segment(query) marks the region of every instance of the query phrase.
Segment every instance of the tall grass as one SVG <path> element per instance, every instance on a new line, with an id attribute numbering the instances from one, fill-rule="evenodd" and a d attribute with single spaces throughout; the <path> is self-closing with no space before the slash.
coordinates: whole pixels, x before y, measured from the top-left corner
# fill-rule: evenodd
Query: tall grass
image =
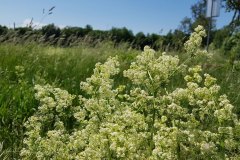
<path id="1" fill-rule="evenodd" d="M 124 62 L 122 66 L 123 68 L 130 63 L 130 61 L 139 51 L 129 49 L 126 47 L 113 48 L 112 43 L 105 43 L 94 48 L 83 46 L 72 48 L 43 47 L 38 45 L 14 45 L 8 44 L 0 45 L 0 142 L 3 142 L 2 150 L 8 149 L 9 150 L 1 153 L 5 153 L 11 151 L 11 156 L 18 158 L 19 150 L 22 146 L 22 141 L 24 134 L 23 124 L 34 112 L 38 103 L 34 98 L 34 90 L 33 88 L 35 84 L 50 84 L 67 90 L 73 94 L 80 94 L 81 92 L 79 87 L 80 81 L 84 80 L 91 75 L 95 63 L 105 61 L 108 56 L 117 56 Z M 120 76 L 119 81 L 123 80 Z"/>
<path id="2" fill-rule="evenodd" d="M 24 135 L 24 129 L 23 124 L 34 112 L 39 103 L 34 98 L 34 92 L 33 88 L 35 84 L 48 84 L 67 90 L 74 95 L 83 94 L 79 87 L 80 81 L 84 80 L 92 74 L 95 63 L 105 61 L 110 56 L 118 56 L 120 60 L 122 70 L 127 68 L 130 64 L 130 63 L 140 51 L 129 49 L 126 45 L 118 46 L 117 48 L 110 42 L 106 43 L 100 44 L 93 48 L 85 46 L 81 46 L 69 48 L 63 48 L 44 46 L 34 44 L 20 45 L 4 44 L 0 45 L 0 141 L 2 145 L 0 152 L 0 158 L 10 156 L 18 159 L 19 151 L 22 146 L 22 142 Z M 205 65 L 203 64 L 205 72 L 209 73 L 218 79 L 218 83 L 222 88 L 221 92 L 227 94 L 233 105 L 235 105 L 237 109 L 237 113 L 240 113 L 240 71 L 232 68 L 227 60 L 228 58 L 214 51 L 212 59 L 206 59 Z M 117 75 L 117 79 L 119 83 L 126 83 L 122 75 Z M 182 77 L 175 80 L 176 86 L 180 86 Z M 179 55 L 183 62 L 186 55 L 178 53 L 172 53 Z"/>

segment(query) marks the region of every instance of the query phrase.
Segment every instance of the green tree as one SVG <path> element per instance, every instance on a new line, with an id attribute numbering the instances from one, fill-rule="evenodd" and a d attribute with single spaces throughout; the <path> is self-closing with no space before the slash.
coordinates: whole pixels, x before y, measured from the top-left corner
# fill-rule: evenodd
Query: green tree
<path id="1" fill-rule="evenodd" d="M 134 46 L 135 48 L 139 48 L 139 46 L 142 50 L 146 43 L 146 37 L 144 33 L 142 32 L 140 32 L 136 34 L 135 37 L 134 42 Z"/>
<path id="2" fill-rule="evenodd" d="M 192 26 L 192 30 L 198 26 L 198 25 L 202 25 L 205 29 L 208 29 L 210 21 L 211 20 L 207 18 L 206 15 L 207 4 L 207 0 L 201 0 L 199 1 L 191 7 L 193 21 Z M 216 24 L 215 26 L 215 22 L 216 21 L 212 20 L 211 25 L 211 29 L 215 28 Z"/>
<path id="3" fill-rule="evenodd" d="M 224 6 L 227 12 L 231 12 L 233 11 L 234 13 L 232 18 L 232 22 L 231 20 L 230 24 L 235 24 L 236 26 L 236 22 L 239 26 L 240 16 L 240 1 L 238 0 L 222 0 L 225 2 L 223 6 Z"/>
<path id="4" fill-rule="evenodd" d="M 180 23 L 179 30 L 185 33 L 186 34 L 190 34 L 192 30 L 192 19 L 188 17 L 185 17 Z"/>
<path id="5" fill-rule="evenodd" d="M 48 24 L 50 25 L 47 25 L 43 27 L 42 28 L 42 34 L 46 36 L 47 37 L 49 37 L 53 35 L 56 37 L 59 37 L 61 33 L 61 30 L 53 24 Z"/>
<path id="6" fill-rule="evenodd" d="M 5 26 L 1 26 L 0 24 L 0 35 L 3 35 L 7 33 L 8 32 L 8 28 Z"/>
<path id="7" fill-rule="evenodd" d="M 108 32 L 110 32 L 110 36 L 111 40 L 112 40 L 117 43 L 122 42 L 131 42 L 134 38 L 134 36 L 131 30 L 129 30 L 125 27 L 121 28 L 113 28 Z"/>

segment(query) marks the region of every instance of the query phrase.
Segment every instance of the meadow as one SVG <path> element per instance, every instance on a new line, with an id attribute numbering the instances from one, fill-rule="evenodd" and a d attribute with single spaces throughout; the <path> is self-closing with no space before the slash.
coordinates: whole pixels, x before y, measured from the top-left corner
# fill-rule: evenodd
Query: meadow
<path id="1" fill-rule="evenodd" d="M 131 60 L 140 52 L 136 50 L 130 50 L 123 46 L 118 48 L 114 48 L 111 42 L 99 45 L 93 48 L 87 46 L 83 46 L 71 48 L 63 48 L 47 46 L 42 46 L 35 44 L 20 45 L 8 44 L 1 44 L 0 49 L 1 58 L 0 75 L 1 86 L 0 97 L 0 114 L 1 120 L 0 141 L 3 146 L 3 149 L 10 148 L 9 152 L 14 153 L 14 156 L 19 154 L 19 150 L 22 144 L 24 128 L 23 129 L 23 124 L 29 116 L 33 114 L 39 104 L 34 97 L 34 85 L 39 84 L 48 84 L 68 90 L 71 94 L 81 94 L 80 86 L 80 82 L 84 80 L 92 74 L 94 66 L 98 62 L 103 62 L 110 56 L 114 56 L 118 55 L 122 60 L 122 64 L 123 68 L 129 64 Z M 119 77 L 119 81 L 122 81 L 121 77 Z"/>
<path id="2" fill-rule="evenodd" d="M 35 89 L 37 85 L 44 86 L 50 85 L 49 89 L 43 86 L 43 90 L 48 90 L 48 96 L 57 99 L 53 88 L 60 88 L 67 91 L 72 95 L 81 95 L 85 97 L 81 102 L 73 98 L 70 106 L 87 106 L 87 104 L 83 104 L 91 98 L 100 100 L 101 95 L 96 95 L 90 90 L 83 87 L 94 83 L 93 78 L 99 76 L 103 71 L 107 73 L 105 78 L 113 77 L 114 83 L 110 80 L 105 82 L 120 90 L 118 86 L 124 84 L 126 89 L 126 93 L 132 96 L 139 96 L 137 99 L 143 104 L 151 106 L 153 102 L 151 98 L 147 100 L 139 98 L 146 95 L 156 97 L 159 93 L 146 89 L 151 87 L 145 87 L 134 78 L 134 72 L 126 71 L 131 66 L 131 62 L 136 61 L 136 64 L 141 64 L 136 59 L 143 52 L 140 50 L 132 49 L 129 45 L 123 44 L 115 46 L 110 42 L 104 42 L 94 47 L 83 45 L 72 47 L 57 47 L 35 44 L 31 44 L 17 45 L 9 43 L 0 44 L 0 159 L 16 159 L 20 158 L 20 151 L 27 145 L 24 141 L 29 130 L 24 124 L 28 121 L 28 118 L 34 115 L 38 112 L 38 107 L 41 108 L 44 104 L 40 97 L 36 98 L 36 94 L 42 89 Z M 210 50 L 211 56 L 188 59 L 189 55 L 188 51 L 180 52 L 171 52 L 165 54 L 172 57 L 179 56 L 179 64 L 190 66 L 201 65 L 203 73 L 207 73 L 217 79 L 216 84 L 220 86 L 220 89 L 216 96 L 226 94 L 229 101 L 234 107 L 232 112 L 239 116 L 240 112 L 240 64 L 236 62 L 234 65 L 230 64 L 228 55 L 223 55 L 220 51 L 216 50 Z M 175 88 L 187 87 L 184 78 L 188 69 L 182 71 L 176 74 L 168 81 L 161 83 L 161 94 L 163 89 L 173 93 Z M 231 157 L 238 157 L 239 153 L 239 146 L 232 149 L 227 149 L 221 144 L 215 144 L 216 153 L 204 153 L 210 157 L 220 157 L 225 155 L 216 155 L 220 150 Z M 102 155 L 108 155 L 107 159 L 124 159 L 125 155 L 131 157 L 131 151 L 125 152 L 111 146 L 111 151 Z M 152 139 L 158 133 L 156 125 L 155 131 L 150 121 L 146 120 L 147 129 L 151 135 L 146 134 Z M 137 116 L 135 113 L 147 114 L 154 113 L 152 116 L 144 118 L 155 118 L 155 109 L 149 111 L 145 108 L 140 108 L 144 110 L 138 110 L 134 111 L 132 116 Z M 104 63 L 110 57 L 114 57 L 118 56 L 119 70 L 117 73 L 108 66 L 109 64 L 118 66 L 115 60 L 108 60 L 110 64 Z M 182 159 L 186 158 L 187 154 L 194 155 L 188 148 L 185 152 L 176 152 L 177 158 Z M 133 87 L 145 89 L 146 93 L 133 93 Z M 149 150 L 159 147 L 149 140 Z M 119 100 L 120 106 L 124 105 L 123 101 L 130 103 L 131 100 Z M 103 65 L 96 66 L 101 69 L 96 70 L 94 65 L 100 61 Z M 161 51 L 156 51 L 155 56 L 164 56 Z M 89 113 L 85 119 L 90 121 L 93 115 Z M 107 105 L 112 105 L 110 99 L 103 96 L 102 99 L 106 98 L 108 102 Z M 168 155 L 160 155 L 167 159 L 176 158 L 172 157 Z M 77 126 L 81 125 L 86 126 L 86 122 L 80 121 Z M 169 127 L 172 121 L 163 120 Z M 182 147 L 191 147 L 195 145 L 189 143 Z M 177 115 L 166 114 L 168 119 Z M 32 156 L 22 153 L 28 160 Z M 201 155 L 202 151 L 196 149 L 195 152 Z M 130 137 L 131 142 L 132 130 L 128 130 Z M 240 137 L 234 134 L 237 143 Z M 142 132 L 143 128 L 137 128 L 137 132 Z M 163 102 L 154 101 L 154 104 L 162 104 Z M 210 141 L 206 148 L 211 149 Z M 103 157 L 95 155 L 96 160 Z M 108 115 L 104 115 L 102 119 L 107 119 Z M 145 154 L 146 158 L 151 154 L 149 152 Z M 54 153 L 47 158 L 54 158 Z M 150 80 L 155 78 L 148 74 Z M 153 50 L 145 50 L 151 54 Z M 172 59 L 172 67 L 176 63 Z M 180 119 L 188 119 L 185 117 L 177 117 Z M 42 130 L 48 132 L 49 127 Z M 104 91 L 97 93 L 99 94 L 108 89 L 103 87 Z M 89 77 L 86 83 L 81 83 Z M 101 81 L 99 85 L 106 85 Z M 113 109 L 112 113 L 119 113 Z M 206 122 L 199 119 L 199 123 Z M 109 143 L 113 142 L 114 135 Z M 57 157 L 65 156 L 67 155 L 57 155 Z M 82 155 L 81 155 L 77 155 L 80 160 Z M 43 151 L 45 157 L 48 154 Z M 212 126 L 216 121 L 210 123 Z M 139 123 L 137 120 L 132 123 Z M 132 65 L 132 70 L 136 69 Z M 80 89 L 80 83 L 82 87 L 84 89 Z M 92 112 L 90 108 L 87 112 Z M 37 155 L 39 160 L 41 155 Z M 197 158 L 193 156 L 187 158 Z M 149 85 L 155 85 L 149 82 Z M 208 130 L 203 127 L 202 130 Z M 106 126 L 111 124 L 105 123 Z M 118 132 L 118 128 L 114 132 Z M 140 150 L 144 148 L 136 148 Z M 75 132 L 72 129 L 71 133 Z M 43 138 L 45 133 L 42 133 Z M 158 114 L 165 114 L 165 112 Z M 127 128 L 131 126 L 124 126 Z"/>

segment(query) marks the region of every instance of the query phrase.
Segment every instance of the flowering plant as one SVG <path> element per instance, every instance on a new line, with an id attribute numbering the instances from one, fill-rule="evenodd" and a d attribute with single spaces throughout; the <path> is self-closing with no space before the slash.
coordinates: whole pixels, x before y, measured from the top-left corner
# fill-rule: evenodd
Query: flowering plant
<path id="1" fill-rule="evenodd" d="M 221 87 L 216 84 L 217 80 L 208 74 L 202 74 L 202 70 L 200 65 L 189 67 L 188 71 L 184 72 L 184 64 L 180 64 L 180 59 L 176 56 L 171 56 L 164 53 L 156 58 L 155 51 L 146 46 L 143 52 L 136 57 L 136 61 L 131 64 L 129 70 L 123 71 L 123 75 L 129 79 L 131 83 L 130 87 L 125 84 L 117 86 L 114 82 L 114 76 L 120 73 L 119 64 L 117 57 L 110 58 L 103 64 L 97 63 L 92 76 L 80 84 L 81 89 L 87 94 L 83 96 L 70 95 L 67 91 L 47 85 L 44 86 L 36 85 L 36 97 L 40 103 L 38 110 L 25 124 L 27 130 L 24 142 L 25 146 L 21 152 L 22 159 L 136 159 L 235 159 L 240 158 L 239 136 L 240 134 L 240 123 L 237 115 L 232 112 L 234 108 L 230 103 L 226 95 L 220 95 L 219 91 Z M 199 26 L 191 36 L 189 41 L 185 43 L 186 51 L 192 56 L 196 56 L 200 53 L 206 53 L 199 49 L 202 39 L 205 34 L 203 28 Z M 178 87 L 172 88 L 166 87 L 171 83 L 174 76 L 179 72 L 183 72 L 185 82 L 184 87 Z"/>

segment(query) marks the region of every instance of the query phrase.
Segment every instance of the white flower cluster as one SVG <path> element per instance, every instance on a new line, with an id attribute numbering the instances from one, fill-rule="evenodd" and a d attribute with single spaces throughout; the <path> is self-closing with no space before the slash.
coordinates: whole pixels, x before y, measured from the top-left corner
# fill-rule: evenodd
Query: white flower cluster
<path id="1" fill-rule="evenodd" d="M 35 96 L 38 101 L 39 99 L 39 104 L 38 111 L 32 116 L 28 120 L 25 125 L 27 130 L 26 134 L 28 138 L 24 139 L 24 143 L 26 146 L 26 148 L 22 148 L 21 155 L 24 159 L 30 159 L 34 158 L 41 159 L 49 159 L 53 157 L 62 157 L 62 159 L 69 158 L 68 146 L 66 144 L 69 140 L 68 129 L 72 128 L 70 122 L 73 111 L 76 109 L 72 106 L 72 102 L 75 96 L 70 94 L 66 91 L 62 90 L 58 88 L 54 88 L 49 85 L 44 86 L 36 85 L 35 89 L 37 92 Z"/>
<path id="2" fill-rule="evenodd" d="M 201 66 L 197 66 L 190 68 L 185 76 L 185 87 L 172 89 L 166 88 L 172 81 L 173 76 L 180 69 L 179 58 L 163 54 L 159 57 L 156 57 L 155 52 L 146 46 L 143 53 L 136 57 L 136 61 L 131 64 L 130 69 L 123 72 L 124 76 L 130 79 L 131 83 L 131 88 L 124 86 L 126 85 L 115 86 L 113 76 L 119 73 L 119 63 L 116 58 L 110 58 L 103 64 L 97 63 L 93 75 L 80 85 L 82 90 L 86 92 L 86 96 L 79 96 L 79 102 L 74 106 L 75 96 L 70 94 L 66 91 L 48 85 L 44 86 L 36 85 L 35 89 L 37 90 L 36 97 L 40 102 L 37 113 L 30 117 L 25 125 L 27 130 L 24 141 L 25 147 L 21 150 L 21 155 L 23 159 L 104 159 L 147 159 L 151 160 L 166 159 L 240 159 L 240 122 L 236 114 L 233 113 L 233 108 L 226 96 L 219 93 L 220 87 L 216 83 L 217 80 L 208 74 L 202 74 Z M 191 38 L 198 37 L 198 35 L 203 35 L 204 32 L 201 27 L 196 29 L 196 33 Z M 200 39 L 196 38 L 196 44 L 194 41 L 193 47 L 199 47 Z M 193 52 L 188 41 L 187 44 L 189 51 Z"/>
<path id="3" fill-rule="evenodd" d="M 185 45 L 184 43 L 185 49 L 186 51 L 193 56 L 197 55 L 198 54 L 203 54 L 205 53 L 206 55 L 206 51 L 200 50 L 200 47 L 202 43 L 202 37 L 206 37 L 206 33 L 203 27 L 199 25 L 199 27 L 198 25 L 196 29 L 195 27 L 195 32 L 192 33 L 188 41 L 186 41 Z"/>
<path id="4" fill-rule="evenodd" d="M 131 63 L 130 69 L 127 70 L 123 72 L 124 76 L 129 78 L 133 83 L 133 84 L 145 86 L 148 90 L 155 91 L 153 90 L 158 90 L 161 85 L 168 82 L 169 81 L 169 77 L 178 69 L 179 65 L 179 60 L 177 56 L 173 57 L 173 56 L 166 55 L 164 52 L 160 57 L 156 58 L 155 56 L 155 52 L 152 48 L 151 50 L 150 47 L 146 46 L 143 53 L 137 56 L 136 61 Z"/>

